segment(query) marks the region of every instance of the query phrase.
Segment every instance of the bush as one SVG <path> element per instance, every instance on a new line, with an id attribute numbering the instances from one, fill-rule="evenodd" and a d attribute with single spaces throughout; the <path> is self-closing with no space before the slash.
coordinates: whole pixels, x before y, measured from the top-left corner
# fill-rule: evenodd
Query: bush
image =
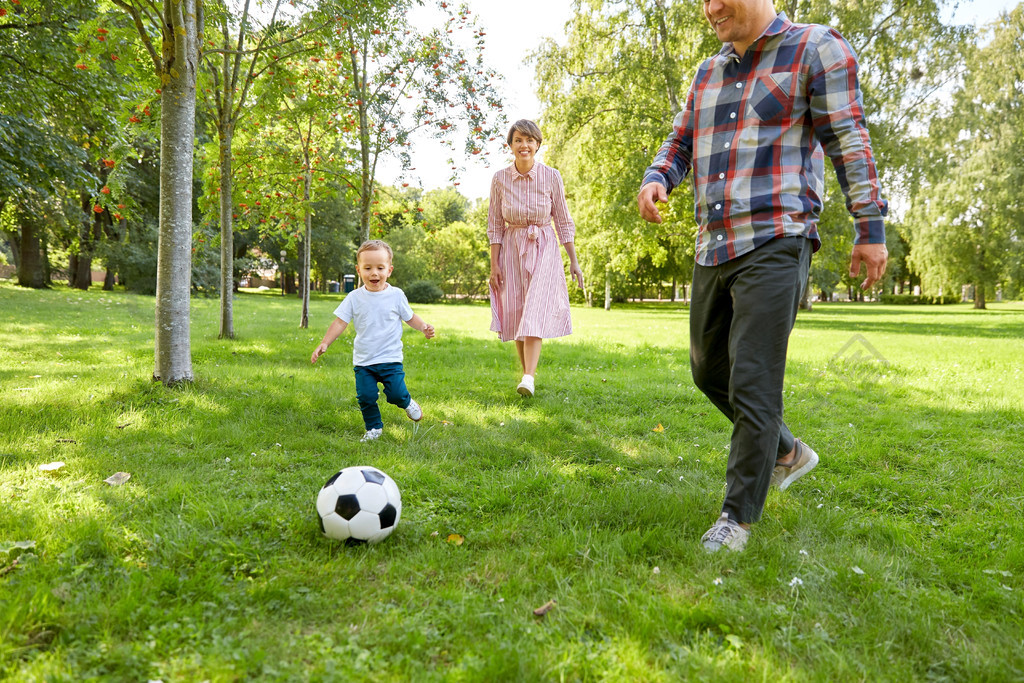
<path id="1" fill-rule="evenodd" d="M 960 296 L 956 295 L 943 295 L 941 296 L 897 294 L 882 294 L 880 298 L 881 303 L 886 304 L 902 305 L 937 304 L 952 304 L 960 302 Z"/>
<path id="2" fill-rule="evenodd" d="M 410 303 L 427 304 L 436 302 L 442 299 L 444 295 L 442 290 L 433 282 L 422 280 L 413 282 L 403 289 Z"/>

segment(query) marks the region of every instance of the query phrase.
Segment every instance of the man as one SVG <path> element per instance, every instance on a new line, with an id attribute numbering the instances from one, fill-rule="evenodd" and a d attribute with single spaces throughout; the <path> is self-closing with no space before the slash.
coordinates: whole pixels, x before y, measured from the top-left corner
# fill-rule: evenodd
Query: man
<path id="1" fill-rule="evenodd" d="M 797 439 L 783 422 L 783 383 L 788 340 L 807 279 L 811 253 L 821 246 L 816 227 L 822 204 L 824 169 L 822 150 L 832 159 L 857 230 L 849 269 L 852 278 L 866 265 L 864 288 L 870 287 L 884 274 L 887 258 L 883 219 L 888 207 L 881 195 L 863 112 L 856 58 L 849 44 L 833 28 L 794 24 L 774 10 L 771 0 L 704 0 L 703 12 L 724 48 L 698 68 L 684 110 L 676 117 L 674 128 L 646 172 L 638 198 L 640 215 L 649 222 L 662 222 L 657 206 L 691 171 L 699 226 L 690 315 L 691 368 L 696 385 L 733 424 L 722 514 L 701 540 L 707 551 L 744 549 L 751 524 L 759 519 L 771 484 L 783 490 L 817 465 L 818 454 Z"/>

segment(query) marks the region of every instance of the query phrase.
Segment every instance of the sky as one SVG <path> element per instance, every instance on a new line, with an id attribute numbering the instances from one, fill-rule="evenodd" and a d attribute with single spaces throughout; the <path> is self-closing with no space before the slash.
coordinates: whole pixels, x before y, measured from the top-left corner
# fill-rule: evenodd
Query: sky
<path id="1" fill-rule="evenodd" d="M 486 59 L 504 78 L 501 89 L 505 102 L 505 112 L 510 123 L 521 118 L 537 120 L 540 113 L 540 104 L 534 92 L 534 67 L 527 63 L 528 55 L 537 49 L 546 37 L 564 44 L 566 23 L 571 17 L 571 0 L 520 0 L 514 4 L 491 0 L 466 0 L 467 4 L 487 34 Z M 450 148 L 441 148 L 436 141 L 425 139 L 413 141 L 412 153 L 417 177 L 407 179 L 427 190 L 448 186 L 450 167 L 445 161 L 451 154 Z M 496 141 L 490 149 L 490 168 L 477 158 L 465 161 L 465 171 L 460 175 L 458 191 L 471 199 L 487 197 L 492 174 L 510 160 Z M 958 22 L 982 24 L 995 20 L 1000 11 L 1013 9 L 1019 0 L 962 0 L 953 16 Z M 379 181 L 390 184 L 398 180 L 400 168 L 395 163 L 382 166 Z M 430 16 L 425 14 L 414 21 L 430 21 Z M 543 162 L 543 145 L 537 156 Z"/>

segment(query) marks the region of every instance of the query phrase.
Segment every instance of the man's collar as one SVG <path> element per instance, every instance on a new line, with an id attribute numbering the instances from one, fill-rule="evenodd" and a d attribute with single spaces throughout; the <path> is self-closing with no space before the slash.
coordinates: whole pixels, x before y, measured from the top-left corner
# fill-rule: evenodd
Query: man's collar
<path id="1" fill-rule="evenodd" d="M 778 35 L 785 32 L 792 24 L 786 16 L 784 12 L 779 12 L 773 20 L 768 26 L 748 48 L 748 51 L 763 38 Z M 724 43 L 718 55 L 726 58 L 731 57 L 739 60 L 740 58 L 732 43 Z"/>

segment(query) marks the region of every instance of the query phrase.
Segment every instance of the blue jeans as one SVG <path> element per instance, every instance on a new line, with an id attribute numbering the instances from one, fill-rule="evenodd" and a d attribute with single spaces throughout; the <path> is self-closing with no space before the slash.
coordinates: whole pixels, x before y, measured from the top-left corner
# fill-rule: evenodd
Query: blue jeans
<path id="1" fill-rule="evenodd" d="M 402 362 L 392 362 L 363 366 L 354 366 L 357 396 L 366 429 L 381 429 L 383 425 L 377 402 L 379 397 L 378 382 L 383 384 L 386 401 L 403 409 L 409 405 L 411 398 L 405 384 L 405 376 Z"/>

